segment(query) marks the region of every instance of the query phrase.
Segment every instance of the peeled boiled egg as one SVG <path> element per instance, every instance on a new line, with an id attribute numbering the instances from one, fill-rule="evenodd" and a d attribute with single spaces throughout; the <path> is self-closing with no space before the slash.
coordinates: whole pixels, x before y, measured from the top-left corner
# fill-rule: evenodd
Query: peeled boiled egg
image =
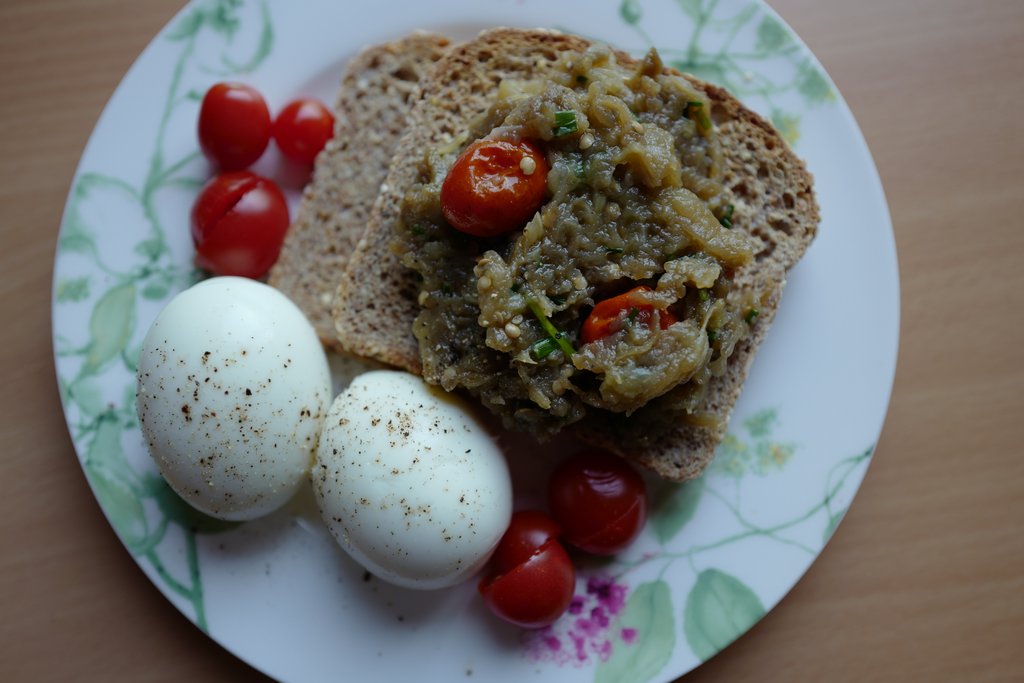
<path id="1" fill-rule="evenodd" d="M 308 478 L 322 424 L 333 393 L 326 356 L 311 325 L 292 302 L 272 287 L 246 278 L 220 277 L 206 280 L 177 295 L 156 318 L 143 341 L 137 369 L 137 407 L 143 435 L 158 468 L 172 489 L 198 510 L 220 519 L 240 521 L 257 518 L 282 506 Z"/>
<path id="2" fill-rule="evenodd" d="M 453 585 L 471 576 L 487 561 L 510 522 L 512 503 L 511 482 L 504 455 L 462 401 L 412 375 L 394 371 L 374 371 L 358 376 L 332 404 L 325 421 L 312 474 L 314 491 L 322 517 L 341 547 L 365 568 L 386 581 L 409 588 L 432 589 Z"/>

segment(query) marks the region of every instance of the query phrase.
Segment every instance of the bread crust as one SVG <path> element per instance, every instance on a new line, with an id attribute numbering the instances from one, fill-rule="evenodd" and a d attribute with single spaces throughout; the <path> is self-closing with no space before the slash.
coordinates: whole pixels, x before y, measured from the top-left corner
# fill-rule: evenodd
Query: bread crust
<path id="1" fill-rule="evenodd" d="M 486 111 L 500 80 L 543 77 L 564 53 L 584 51 L 592 44 L 583 38 L 553 31 L 500 28 L 482 32 L 477 38 L 451 49 L 421 83 L 421 90 L 364 233 L 339 284 L 334 311 L 336 330 L 343 349 L 421 374 L 420 350 L 411 325 L 418 312 L 418 286 L 414 274 L 403 267 L 390 247 L 406 189 L 415 181 L 422 152 L 446 143 L 467 128 L 467 122 Z M 701 427 L 680 423 L 657 434 L 627 440 L 605 413 L 595 414 L 570 427 L 580 439 L 612 451 L 668 479 L 679 481 L 696 478 L 713 458 L 754 357 L 776 313 L 789 269 L 800 259 L 816 234 L 819 217 L 812 176 L 768 121 L 746 108 L 726 90 L 683 74 L 711 100 L 710 113 L 722 142 L 725 166 L 724 183 L 734 205 L 733 226 L 748 233 L 757 245 L 754 261 L 735 272 L 734 286 L 768 292 L 749 337 L 737 346 L 724 376 L 711 380 L 705 406 L 719 418 L 719 428 Z M 635 58 L 616 52 L 620 64 L 635 65 Z"/>
<path id="2" fill-rule="evenodd" d="M 406 129 L 405 120 L 415 101 L 418 81 L 449 47 L 448 38 L 435 34 L 418 32 L 398 40 L 365 48 L 346 67 L 333 108 L 335 119 L 334 135 L 317 158 L 311 182 L 307 185 L 278 260 L 270 272 L 269 283 L 295 302 L 311 322 L 324 346 L 340 350 L 341 346 L 335 333 L 332 308 L 338 277 L 347 269 L 349 258 L 366 228 L 373 205 L 399 139 Z"/>

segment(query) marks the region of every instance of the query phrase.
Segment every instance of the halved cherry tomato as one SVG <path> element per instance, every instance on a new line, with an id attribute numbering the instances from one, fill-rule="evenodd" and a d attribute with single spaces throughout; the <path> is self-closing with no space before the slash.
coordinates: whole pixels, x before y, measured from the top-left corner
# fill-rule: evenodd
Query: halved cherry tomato
<path id="1" fill-rule="evenodd" d="M 442 212 L 448 223 L 457 230 L 479 237 L 494 237 L 523 227 L 542 205 L 546 197 L 548 166 L 546 158 L 538 146 L 526 140 L 481 140 L 471 144 L 457 159 L 443 182 L 440 195 Z"/>
<path id="2" fill-rule="evenodd" d="M 225 171 L 244 169 L 259 159 L 268 145 L 271 134 L 271 119 L 269 110 L 262 95 L 252 87 L 237 83 L 217 83 L 208 90 L 201 104 L 198 123 L 198 136 L 201 149 L 210 161 Z"/>
<path id="3" fill-rule="evenodd" d="M 479 584 L 479 590 L 489 608 L 500 618 L 525 628 L 539 628 L 554 623 L 568 608 L 575 590 L 575 570 L 567 553 L 552 532 L 557 532 L 558 525 L 546 515 L 536 511 L 522 511 L 514 514 L 509 527 L 499 544 L 491 564 L 491 574 Z"/>
<path id="4" fill-rule="evenodd" d="M 310 164 L 314 162 L 318 154 L 333 135 L 334 129 L 334 117 L 328 108 L 318 100 L 310 99 L 298 99 L 285 106 L 274 120 L 272 133 L 278 147 L 285 156 L 300 163 Z"/>
<path id="5" fill-rule="evenodd" d="M 553 516 L 562 529 L 562 538 L 568 543 L 584 551 L 600 555 L 613 555 L 628 547 L 639 534 L 645 523 L 647 512 L 646 486 L 641 476 L 625 461 L 605 451 L 596 450 L 581 452 L 560 463 L 553 473 L 549 483 L 549 506 Z"/>
<path id="6" fill-rule="evenodd" d="M 533 509 L 515 513 L 513 520 L 502 538 L 491 559 L 491 567 L 494 572 L 505 573 L 527 560 L 550 539 L 558 539 L 560 532 L 558 524 L 547 514 Z"/>
<path id="7" fill-rule="evenodd" d="M 652 291 L 650 287 L 639 286 L 620 295 L 598 302 L 585 320 L 580 333 L 580 341 L 585 344 L 607 337 L 623 328 L 627 324 L 651 326 L 654 315 L 654 307 L 640 298 L 638 294 Z M 660 329 L 664 329 L 678 320 L 669 310 L 659 310 Z"/>
<path id="8" fill-rule="evenodd" d="M 288 207 L 285 197 L 274 182 L 247 171 L 235 171 L 218 175 L 208 182 L 197 198 L 191 213 L 191 233 L 197 251 L 195 261 L 197 266 L 218 275 L 235 275 L 252 278 L 262 277 L 277 260 L 289 223 Z"/>

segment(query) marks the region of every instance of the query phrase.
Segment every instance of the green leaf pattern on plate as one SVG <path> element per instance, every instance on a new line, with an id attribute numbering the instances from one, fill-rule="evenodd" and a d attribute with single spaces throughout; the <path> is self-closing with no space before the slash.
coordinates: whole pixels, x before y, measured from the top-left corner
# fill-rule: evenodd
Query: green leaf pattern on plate
<path id="1" fill-rule="evenodd" d="M 85 362 L 80 373 L 84 376 L 96 374 L 125 347 L 134 329 L 135 315 L 135 284 L 128 282 L 116 286 L 107 291 L 99 300 L 93 310 L 89 323 L 90 341 L 86 349 Z"/>
<path id="2" fill-rule="evenodd" d="M 78 302 L 88 299 L 90 295 L 90 280 L 89 276 L 81 276 L 83 277 L 69 278 L 60 280 L 56 285 L 55 292 L 55 299 L 57 303 Z"/>
<path id="3" fill-rule="evenodd" d="M 778 421 L 777 409 L 765 409 L 754 414 L 742 422 L 740 431 L 727 434 L 720 445 L 711 466 L 714 471 L 733 477 L 738 478 L 749 472 L 762 476 L 780 470 L 788 462 L 795 452 L 796 444 L 771 438 Z"/>
<path id="4" fill-rule="evenodd" d="M 704 486 L 704 478 L 677 484 L 659 481 L 650 493 L 652 507 L 650 515 L 650 523 L 659 542 L 663 545 L 671 541 L 693 517 L 701 498 Z"/>
<path id="5" fill-rule="evenodd" d="M 627 24 L 634 25 L 638 23 L 642 17 L 642 10 L 638 0 L 623 0 L 620 6 L 620 15 Z"/>
<path id="6" fill-rule="evenodd" d="M 630 633 L 632 642 L 628 642 L 620 636 L 610 657 L 596 666 L 594 683 L 627 683 L 647 681 L 658 673 L 669 660 L 675 645 L 676 633 L 669 585 L 664 580 L 639 584 L 632 592 L 622 613 L 615 624 L 616 633 Z"/>
<path id="7" fill-rule="evenodd" d="M 144 178 L 119 178 L 87 169 L 76 178 L 58 245 L 58 259 L 65 258 L 81 271 L 63 274 L 54 289 L 54 306 L 90 305 L 87 340 L 78 344 L 58 335 L 56 339 L 60 388 L 73 438 L 83 456 L 83 467 L 100 504 L 127 548 L 137 557 L 147 560 L 167 587 L 191 605 L 198 627 L 208 629 L 195 534 L 223 531 L 234 526 L 202 515 L 183 502 L 146 461 L 137 470 L 126 456 L 123 440 L 130 434 L 137 436 L 134 375 L 141 343 L 136 314 L 143 302 L 161 303 L 199 278 L 193 267 L 182 268 L 170 251 L 157 199 L 159 193 L 183 187 L 192 192 L 203 182 L 197 167 L 201 155 L 195 149 L 168 163 L 164 141 L 172 115 L 185 111 L 194 118 L 202 93 L 218 77 L 254 70 L 272 52 L 273 34 L 267 2 L 252 3 L 260 21 L 258 45 L 242 60 L 226 52 L 240 27 L 245 6 L 237 0 L 217 0 L 192 6 L 167 32 L 163 39 L 180 44 Z M 218 65 L 200 64 L 195 51 L 197 38 L 207 29 L 225 42 L 225 49 Z M 165 531 L 172 525 L 182 529 L 187 575 L 176 576 L 163 558 L 176 552 Z M 119 215 L 136 217 L 115 231 L 102 222 L 116 205 Z M 111 400 L 100 389 L 100 383 L 125 382 L 122 392 Z M 137 236 L 128 258 L 114 259 L 125 236 Z"/>
<path id="8" fill-rule="evenodd" d="M 706 569 L 700 573 L 686 600 L 683 622 L 684 632 L 694 654 L 702 661 L 709 658 L 743 634 L 765 614 L 765 608 L 755 593 L 735 577 L 716 569 Z"/>

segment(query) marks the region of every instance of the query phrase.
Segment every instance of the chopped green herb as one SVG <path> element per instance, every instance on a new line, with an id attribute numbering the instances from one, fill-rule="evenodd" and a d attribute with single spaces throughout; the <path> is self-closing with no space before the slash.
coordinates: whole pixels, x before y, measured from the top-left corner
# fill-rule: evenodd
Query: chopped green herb
<path id="1" fill-rule="evenodd" d="M 684 110 L 684 116 L 696 121 L 703 131 L 710 131 L 713 126 L 710 118 L 704 108 L 704 103 L 699 101 L 688 101 Z"/>
<path id="2" fill-rule="evenodd" d="M 759 314 L 758 309 L 752 309 L 748 311 L 744 318 L 748 325 L 752 324 Z"/>
<path id="3" fill-rule="evenodd" d="M 698 292 L 699 300 L 704 303 L 710 299 L 710 295 L 707 289 L 699 289 Z"/>
<path id="4" fill-rule="evenodd" d="M 421 224 L 417 223 L 412 226 L 412 231 L 414 235 L 421 236 L 427 234 Z"/>
<path id="5" fill-rule="evenodd" d="M 706 331 L 709 344 L 713 344 L 717 338 L 717 334 L 716 330 L 712 329 L 707 329 Z"/>
<path id="6" fill-rule="evenodd" d="M 732 228 L 732 218 L 734 210 L 734 205 L 730 203 L 727 205 L 720 222 L 724 227 L 728 228 Z"/>
<path id="7" fill-rule="evenodd" d="M 554 295 L 556 296 L 548 296 L 550 301 L 557 306 L 560 306 L 564 304 L 567 297 L 561 296 Z"/>
<path id="8" fill-rule="evenodd" d="M 527 298 L 527 304 L 531 311 L 538 320 L 542 328 L 564 353 L 567 359 L 574 355 L 575 351 L 563 333 L 558 330 L 544 314 L 537 302 L 531 298 Z"/>
<path id="9" fill-rule="evenodd" d="M 609 254 L 619 254 L 624 252 L 624 248 L 612 247 L 605 247 L 605 252 Z"/>
<path id="10" fill-rule="evenodd" d="M 544 359 L 557 349 L 558 345 L 556 341 L 549 337 L 545 337 L 532 344 L 529 348 L 530 356 L 535 360 L 539 361 Z"/>
<path id="11" fill-rule="evenodd" d="M 639 313 L 639 309 L 636 307 L 631 307 L 628 316 L 628 323 L 631 327 L 634 324 Z"/>
<path id="12" fill-rule="evenodd" d="M 560 111 L 555 113 L 555 124 L 552 130 L 553 135 L 557 137 L 576 132 L 578 128 L 577 120 L 575 111 Z"/>

